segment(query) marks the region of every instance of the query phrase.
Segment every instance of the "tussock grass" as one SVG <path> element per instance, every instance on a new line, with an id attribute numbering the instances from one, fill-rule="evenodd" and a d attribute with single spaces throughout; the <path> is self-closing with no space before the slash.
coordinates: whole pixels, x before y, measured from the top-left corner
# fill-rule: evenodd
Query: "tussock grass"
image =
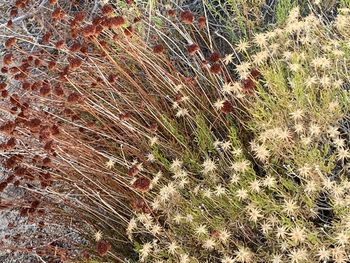
<path id="1" fill-rule="evenodd" d="M 17 186 L 47 197 L 46 205 L 59 214 L 74 211 L 70 218 L 81 219 L 84 225 L 80 231 L 91 241 L 79 259 L 116 262 L 245 262 L 346 262 L 349 251 L 349 183 L 347 175 L 347 161 L 350 155 L 345 135 L 349 108 L 348 80 L 349 50 L 349 10 L 343 7 L 332 22 L 313 13 L 313 8 L 306 13 L 289 1 L 280 1 L 276 7 L 276 26 L 259 28 L 263 21 L 261 12 L 262 2 L 231 1 L 217 4 L 206 3 L 203 7 L 215 17 L 177 8 L 163 10 L 154 1 L 141 4 L 104 5 L 96 17 L 89 18 L 80 13 L 70 14 L 56 3 L 48 7 L 51 13 L 47 20 L 55 30 L 44 32 L 37 42 L 21 37 L 8 36 L 2 70 L 5 75 L 1 87 L 4 100 L 1 109 L 6 115 L 0 128 L 7 141 L 1 145 L 5 165 L 12 179 L 6 185 L 18 180 Z M 235 40 L 226 31 L 212 32 L 212 18 L 222 22 L 226 15 L 233 15 L 234 28 Z M 26 213 L 37 216 L 35 208 Z"/>

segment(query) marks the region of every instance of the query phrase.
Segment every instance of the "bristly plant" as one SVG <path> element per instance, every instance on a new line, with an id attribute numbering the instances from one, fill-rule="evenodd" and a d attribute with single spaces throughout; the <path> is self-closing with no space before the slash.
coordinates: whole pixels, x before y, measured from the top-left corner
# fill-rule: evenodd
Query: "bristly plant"
<path id="1" fill-rule="evenodd" d="M 99 260 L 115 262 L 230 262 L 348 262 L 349 249 L 349 181 L 347 177 L 347 161 L 350 157 L 346 135 L 349 107 L 348 80 L 350 10 L 342 7 L 332 23 L 311 13 L 302 17 L 298 7 L 279 5 L 278 26 L 268 31 L 247 29 L 233 44 L 227 35 L 212 30 L 211 19 L 206 13 L 197 15 L 190 10 L 177 7 L 158 8 L 153 0 L 146 9 L 128 0 L 126 4 L 106 4 L 91 18 L 82 10 L 70 14 L 66 10 L 70 5 L 49 0 L 50 17 L 34 17 L 34 22 L 52 25 L 36 39 L 9 35 L 5 43 L 6 50 L 1 71 L 5 76 L 0 86 L 4 116 L 0 129 L 6 139 L 0 148 L 10 178 L 1 186 L 2 190 L 11 185 L 45 197 L 47 208 L 69 219 L 81 219 L 80 230 L 91 242 L 77 260 Z M 24 216 L 38 216 L 36 207 L 26 207 Z M 236 9 L 242 32 L 246 30 L 245 20 L 250 14 L 240 17 Z M 24 9 L 27 3 L 21 0 L 17 8 Z M 63 252 L 60 259 L 69 260 Z M 239 1 L 245 9 L 249 6 Z"/>

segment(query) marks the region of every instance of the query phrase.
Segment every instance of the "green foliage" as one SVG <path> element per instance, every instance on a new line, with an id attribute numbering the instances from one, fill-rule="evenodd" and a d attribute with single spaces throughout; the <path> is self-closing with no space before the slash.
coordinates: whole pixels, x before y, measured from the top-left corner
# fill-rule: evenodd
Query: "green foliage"
<path id="1" fill-rule="evenodd" d="M 209 152 L 213 151 L 214 147 L 213 146 L 214 140 L 213 142 L 212 134 L 205 120 L 202 115 L 197 115 L 196 118 L 197 129 L 196 130 L 196 137 L 199 148 L 202 152 L 203 153 Z"/>
<path id="2" fill-rule="evenodd" d="M 348 0 L 340 0 L 339 3 L 340 1 L 340 6 L 343 8 L 350 8 L 350 1 Z"/>
<path id="3" fill-rule="evenodd" d="M 276 10 L 275 8 L 276 16 L 276 23 L 279 25 L 283 24 L 286 20 L 287 19 L 289 14 L 292 9 L 293 8 L 297 6 L 297 1 L 293 0 L 279 0 L 281 1 L 277 1 Z"/>

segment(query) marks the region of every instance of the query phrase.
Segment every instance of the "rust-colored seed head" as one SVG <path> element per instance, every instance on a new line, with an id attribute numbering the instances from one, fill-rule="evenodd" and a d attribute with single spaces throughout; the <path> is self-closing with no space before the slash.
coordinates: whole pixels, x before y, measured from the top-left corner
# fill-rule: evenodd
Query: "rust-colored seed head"
<path id="1" fill-rule="evenodd" d="M 54 61 L 50 61 L 47 66 L 48 69 L 51 70 L 52 70 L 56 68 L 56 62 Z"/>
<path id="2" fill-rule="evenodd" d="M 49 152 L 53 152 L 54 142 L 55 141 L 51 140 L 49 141 L 46 143 L 45 143 L 44 147 L 43 147 L 45 151 Z"/>
<path id="3" fill-rule="evenodd" d="M 221 71 L 221 65 L 218 63 L 214 63 L 210 68 L 210 72 L 212 72 L 214 74 L 219 74 Z"/>
<path id="4" fill-rule="evenodd" d="M 111 248 L 111 246 L 108 242 L 104 240 L 100 240 L 97 244 L 96 249 L 98 254 L 102 257 L 106 255 Z"/>
<path id="5" fill-rule="evenodd" d="M 103 11 L 101 12 L 105 15 L 108 15 L 112 13 L 113 13 L 114 9 L 112 5 L 111 4 L 107 4 L 103 6 L 101 10 Z"/>
<path id="6" fill-rule="evenodd" d="M 61 20 L 63 19 L 65 14 L 64 15 L 64 11 L 60 8 L 59 7 L 57 8 L 53 11 L 51 17 L 53 18 L 51 19 L 57 20 Z"/>
<path id="7" fill-rule="evenodd" d="M 4 164 L 7 169 L 11 169 L 20 161 L 16 155 L 14 155 L 12 156 L 6 160 Z"/>
<path id="8" fill-rule="evenodd" d="M 74 42 L 70 48 L 71 53 L 72 52 L 76 52 L 80 50 L 81 46 L 82 45 L 78 42 L 75 42 L 75 44 Z"/>
<path id="9" fill-rule="evenodd" d="M 67 101 L 70 103 L 81 103 L 83 102 L 83 98 L 79 93 L 75 92 L 72 93 L 68 96 Z"/>
<path id="10" fill-rule="evenodd" d="M 196 52 L 200 50 L 199 46 L 196 44 L 192 44 L 187 46 L 187 50 L 189 54 L 189 55 L 193 56 Z"/>
<path id="11" fill-rule="evenodd" d="M 93 37 L 95 35 L 96 31 L 96 26 L 94 25 L 88 25 L 84 27 L 81 32 L 83 37 L 87 38 L 89 37 Z"/>
<path id="12" fill-rule="evenodd" d="M 97 16 L 93 18 L 92 23 L 92 24 L 96 26 L 100 24 L 104 21 L 105 21 L 105 17 L 104 17 Z"/>
<path id="13" fill-rule="evenodd" d="M 9 139 L 6 143 L 7 148 L 10 149 L 16 146 L 16 139 L 13 137 Z"/>
<path id="14" fill-rule="evenodd" d="M 49 0 L 49 2 L 51 5 L 55 5 L 56 4 L 58 0 Z"/>
<path id="15" fill-rule="evenodd" d="M 9 29 L 10 28 L 13 26 L 13 22 L 10 18 L 10 20 L 8 20 L 6 25 Z"/>
<path id="16" fill-rule="evenodd" d="M 110 74 L 108 77 L 108 82 L 110 83 L 114 83 L 117 79 L 118 77 L 114 74 Z"/>
<path id="17" fill-rule="evenodd" d="M 10 65 L 13 61 L 13 55 L 10 53 L 6 54 L 3 58 L 3 63 L 6 65 Z"/>
<path id="18" fill-rule="evenodd" d="M 55 124 L 51 126 L 51 134 L 54 135 L 58 135 L 60 133 L 58 125 Z"/>
<path id="19" fill-rule="evenodd" d="M 27 168 L 19 166 L 17 166 L 14 170 L 14 174 L 17 176 L 24 176 L 26 174 L 27 170 Z"/>
<path id="20" fill-rule="evenodd" d="M 70 68 L 71 67 L 67 66 L 63 68 L 61 73 L 60 74 L 60 80 L 65 82 L 67 81 L 66 77 L 69 73 Z"/>
<path id="21" fill-rule="evenodd" d="M 39 135 L 40 140 L 46 140 L 50 138 L 51 136 L 51 131 L 50 126 L 46 125 L 47 126 L 43 126 L 43 128 L 39 131 L 40 137 Z"/>
<path id="22" fill-rule="evenodd" d="M 261 75 L 260 71 L 256 68 L 255 68 L 251 70 L 250 74 L 252 77 L 252 78 L 256 80 L 257 79 L 261 76 Z"/>
<path id="23" fill-rule="evenodd" d="M 13 122 L 8 122 L 4 124 L 5 125 L 0 126 L 0 132 L 2 132 L 6 134 L 12 134 L 16 127 L 16 124 Z"/>
<path id="24" fill-rule="evenodd" d="M 1 73 L 5 74 L 8 73 L 9 70 L 8 67 L 2 67 L 1 69 Z"/>
<path id="25" fill-rule="evenodd" d="M 20 70 L 24 72 L 28 73 L 28 68 L 29 70 L 30 64 L 27 62 L 25 62 L 20 65 Z"/>
<path id="26" fill-rule="evenodd" d="M 18 107 L 16 106 L 13 107 L 12 106 L 10 110 L 11 112 L 13 114 L 17 113 L 18 109 Z"/>
<path id="27" fill-rule="evenodd" d="M 83 259 L 87 261 L 90 261 L 91 260 L 91 256 L 89 252 L 87 251 L 83 251 L 82 256 Z"/>
<path id="28" fill-rule="evenodd" d="M 137 212 L 150 213 L 152 212 L 148 205 L 147 204 L 143 199 L 139 198 L 136 198 L 132 200 L 130 206 Z"/>
<path id="29" fill-rule="evenodd" d="M 125 27 L 124 34 L 129 37 L 132 36 L 134 30 L 132 26 L 128 26 L 126 29 Z"/>
<path id="30" fill-rule="evenodd" d="M 20 74 L 16 74 L 14 77 L 15 80 L 22 81 L 26 79 L 27 77 L 27 75 L 23 73 L 18 73 Z"/>
<path id="31" fill-rule="evenodd" d="M 202 29 L 206 28 L 207 22 L 205 17 L 203 16 L 202 16 L 198 18 L 198 25 L 200 29 Z"/>
<path id="32" fill-rule="evenodd" d="M 29 119 L 31 120 L 27 121 L 27 125 L 29 128 L 34 129 L 38 128 L 41 124 L 42 123 L 40 119 L 36 118 L 32 118 L 34 119 Z"/>
<path id="33" fill-rule="evenodd" d="M 16 17 L 18 14 L 18 9 L 16 7 L 12 7 L 10 11 L 10 17 Z"/>
<path id="34" fill-rule="evenodd" d="M 137 166 L 134 166 L 130 168 L 128 172 L 128 175 L 132 177 L 137 175 L 139 172 L 139 168 L 138 170 Z"/>
<path id="35" fill-rule="evenodd" d="M 252 93 L 256 86 L 255 81 L 250 78 L 249 78 L 242 80 L 242 82 L 243 92 L 248 94 Z"/>
<path id="36" fill-rule="evenodd" d="M 150 180 L 148 178 L 144 177 L 142 177 L 138 178 L 133 184 L 133 187 L 138 190 L 142 192 L 147 192 L 149 190 L 150 184 Z"/>
<path id="37" fill-rule="evenodd" d="M 68 108 L 65 108 L 62 113 L 63 114 L 68 117 L 72 117 L 74 115 L 74 111 Z"/>
<path id="38" fill-rule="evenodd" d="M 125 20 L 124 17 L 120 16 L 114 16 L 116 17 L 109 18 L 109 22 L 110 28 L 118 28 L 124 25 L 125 24 Z"/>
<path id="39" fill-rule="evenodd" d="M 8 48 L 12 48 L 16 43 L 16 38 L 12 37 L 8 39 L 7 39 L 5 43 L 5 47 Z"/>
<path id="40" fill-rule="evenodd" d="M 81 48 L 80 47 L 80 52 L 84 54 L 88 53 L 88 45 L 87 44 L 83 44 Z"/>
<path id="41" fill-rule="evenodd" d="M 40 95 L 42 96 L 46 96 L 50 94 L 51 90 L 50 85 L 46 84 L 43 84 L 43 85 L 39 91 Z"/>
<path id="42" fill-rule="evenodd" d="M 60 40 L 56 42 L 55 47 L 58 49 L 62 49 L 64 46 L 65 42 L 62 40 Z"/>
<path id="43" fill-rule="evenodd" d="M 126 121 L 130 119 L 131 118 L 131 114 L 127 112 L 125 113 L 119 114 L 119 117 L 121 121 Z"/>
<path id="44" fill-rule="evenodd" d="M 29 90 L 31 86 L 32 85 L 28 82 L 23 82 L 22 85 L 22 89 L 25 90 Z"/>
<path id="45" fill-rule="evenodd" d="M 1 82 L 0 85 L 0 91 L 5 90 L 7 86 L 7 83 L 3 82 Z"/>
<path id="46" fill-rule="evenodd" d="M 153 52 L 156 54 L 160 54 L 163 53 L 165 49 L 164 48 L 162 45 L 158 44 L 159 45 L 155 45 L 153 48 Z"/>
<path id="47" fill-rule="evenodd" d="M 34 209 L 38 208 L 38 207 L 40 203 L 40 201 L 39 200 L 35 200 L 31 202 L 31 208 L 35 208 Z"/>
<path id="48" fill-rule="evenodd" d="M 154 133 L 157 132 L 158 128 L 158 127 L 157 123 L 152 123 L 149 127 L 149 128 L 153 134 Z"/>
<path id="49" fill-rule="evenodd" d="M 231 103 L 227 100 L 226 101 L 225 100 L 221 109 L 221 111 L 225 114 L 227 114 L 233 112 L 233 107 Z"/>
<path id="50" fill-rule="evenodd" d="M 50 32 L 48 32 L 44 34 L 42 38 L 42 43 L 44 44 L 48 44 L 52 35 Z"/>
<path id="51" fill-rule="evenodd" d="M 71 28 L 70 32 L 70 36 L 74 39 L 78 37 L 79 30 L 77 29 L 79 28 Z"/>
<path id="52" fill-rule="evenodd" d="M 70 23 L 71 29 L 75 29 L 79 26 L 79 22 L 77 20 L 73 19 L 72 19 Z"/>
<path id="53" fill-rule="evenodd" d="M 194 17 L 191 11 L 187 10 L 180 13 L 180 20 L 185 24 L 193 24 L 194 18 Z"/>
<path id="54" fill-rule="evenodd" d="M 168 16 L 173 17 L 177 16 L 176 15 L 176 10 L 172 9 L 171 9 L 167 11 Z"/>
<path id="55" fill-rule="evenodd" d="M 58 85 L 55 85 L 54 90 L 55 95 L 60 97 L 61 96 L 65 95 L 64 94 L 63 88 L 62 88 L 60 84 L 56 84 Z"/>
<path id="56" fill-rule="evenodd" d="M 51 159 L 48 157 L 44 158 L 42 161 L 44 166 L 49 166 L 51 163 Z"/>
<path id="57" fill-rule="evenodd" d="M 141 21 L 143 19 L 139 16 L 137 17 L 135 17 L 133 21 L 133 23 L 137 23 Z"/>
<path id="58" fill-rule="evenodd" d="M 12 183 L 14 181 L 15 177 L 13 174 L 9 176 L 6 181 L 8 183 Z"/>
<path id="59" fill-rule="evenodd" d="M 214 63 L 219 61 L 221 57 L 220 54 L 221 53 L 215 52 L 214 52 L 210 55 L 209 60 L 210 62 Z"/>
<path id="60" fill-rule="evenodd" d="M 96 27 L 96 34 L 97 36 L 100 35 L 101 31 L 102 33 L 104 29 L 103 26 L 99 25 L 98 25 Z"/>
<path id="61" fill-rule="evenodd" d="M 17 0 L 15 3 L 15 6 L 20 9 L 21 9 L 25 8 L 26 4 L 26 1 L 21 0 Z"/>
<path id="62" fill-rule="evenodd" d="M 15 67 L 11 67 L 9 70 L 9 71 L 11 74 L 15 74 L 21 71 L 20 70 L 18 67 L 14 66 Z"/>
<path id="63" fill-rule="evenodd" d="M 4 190 L 8 185 L 9 184 L 5 181 L 6 182 L 1 182 L 0 185 L 0 192 L 4 191 Z"/>
<path id="64" fill-rule="evenodd" d="M 20 99 L 18 94 L 13 94 L 10 98 L 10 103 L 17 106 L 21 106 Z"/>
<path id="65" fill-rule="evenodd" d="M 117 41 L 116 42 L 120 39 L 118 34 L 114 34 L 113 37 L 113 41 Z"/>
<path id="66" fill-rule="evenodd" d="M 42 64 L 43 63 L 41 59 L 37 58 L 34 60 L 34 64 L 36 67 L 40 67 Z"/>
<path id="67" fill-rule="evenodd" d="M 39 81 L 35 81 L 37 82 L 33 82 L 31 86 L 31 90 L 34 91 L 38 89 L 41 85 L 41 82 Z"/>
<path id="68" fill-rule="evenodd" d="M 71 69 L 74 70 L 78 68 L 82 65 L 83 61 L 79 58 L 72 58 L 69 63 Z"/>
<path id="69" fill-rule="evenodd" d="M 86 14 L 85 13 L 81 11 L 82 12 L 78 12 L 74 17 L 74 20 L 79 23 L 80 22 L 82 22 L 85 18 Z"/>

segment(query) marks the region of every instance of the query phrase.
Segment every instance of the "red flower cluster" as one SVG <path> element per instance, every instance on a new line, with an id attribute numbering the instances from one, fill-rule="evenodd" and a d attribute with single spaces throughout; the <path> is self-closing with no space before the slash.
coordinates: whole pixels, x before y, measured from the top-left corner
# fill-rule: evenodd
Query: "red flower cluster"
<path id="1" fill-rule="evenodd" d="M 16 17 L 18 14 L 18 9 L 16 7 L 12 7 L 10 11 L 10 17 Z"/>
<path id="2" fill-rule="evenodd" d="M 8 39 L 7 39 L 5 43 L 5 47 L 8 48 L 12 48 L 16 43 L 16 38 L 12 37 Z"/>
<path id="3" fill-rule="evenodd" d="M 214 63 L 219 61 L 221 57 L 220 54 L 221 53 L 215 52 L 214 52 L 210 55 L 209 60 L 210 62 Z"/>
<path id="4" fill-rule="evenodd" d="M 165 49 L 164 48 L 162 45 L 158 44 L 159 45 L 155 45 L 153 48 L 153 52 L 156 54 L 160 54 L 163 53 Z"/>
<path id="5" fill-rule="evenodd" d="M 199 46 L 196 44 L 192 44 L 187 46 L 187 50 L 189 54 L 189 55 L 193 56 L 196 52 L 200 50 Z"/>
<path id="6" fill-rule="evenodd" d="M 136 180 L 133 184 L 132 186 L 136 189 L 142 192 L 147 192 L 149 190 L 150 184 L 151 183 L 149 179 L 145 177 L 141 177 L 137 179 Z"/>
<path id="7" fill-rule="evenodd" d="M 98 241 L 96 248 L 97 253 L 102 257 L 106 255 L 111 248 L 111 246 L 108 242 L 104 240 L 99 240 L 101 241 Z"/>
<path id="8" fill-rule="evenodd" d="M 233 112 L 233 107 L 231 103 L 231 101 L 230 103 L 227 99 L 226 101 L 224 101 L 222 108 L 221 106 L 221 110 L 224 114 L 228 114 L 232 112 Z"/>
<path id="9" fill-rule="evenodd" d="M 81 103 L 83 102 L 83 98 L 82 95 L 76 92 L 73 92 L 68 96 L 67 101 L 70 103 Z"/>
<path id="10" fill-rule="evenodd" d="M 103 6 L 101 10 L 104 15 L 111 15 L 109 14 L 113 13 L 114 9 L 112 5 L 111 4 L 107 4 Z"/>
<path id="11" fill-rule="evenodd" d="M 173 9 L 171 9 L 167 11 L 168 16 L 173 17 L 177 16 L 176 15 L 176 11 Z"/>
<path id="12" fill-rule="evenodd" d="M 193 24 L 194 20 L 194 16 L 191 11 L 187 10 L 180 13 L 180 20 L 185 24 Z"/>
<path id="13" fill-rule="evenodd" d="M 210 68 L 210 72 L 212 72 L 214 74 L 219 74 L 221 71 L 221 65 L 219 63 L 216 63 L 212 64 Z"/>
<path id="14" fill-rule="evenodd" d="M 260 71 L 257 69 L 252 69 L 250 73 L 250 76 L 246 79 L 242 80 L 242 84 L 243 90 L 245 93 L 252 93 L 256 86 L 256 82 L 259 78 L 261 75 Z"/>
<path id="15" fill-rule="evenodd" d="M 205 17 L 203 16 L 202 16 L 198 18 L 198 24 L 200 29 L 202 29 L 206 28 L 207 24 L 207 21 Z"/>
<path id="16" fill-rule="evenodd" d="M 80 67 L 81 67 L 81 66 L 83 62 L 81 59 L 76 57 L 77 58 L 74 58 L 70 59 L 69 63 L 70 69 L 74 70 Z"/>
<path id="17" fill-rule="evenodd" d="M 13 55 L 10 53 L 6 54 L 3 58 L 3 62 L 5 65 L 9 65 L 12 64 L 13 60 Z"/>
<path id="18" fill-rule="evenodd" d="M 58 7 L 52 12 L 51 16 L 53 20 L 62 20 L 64 18 L 65 14 L 63 10 L 59 7 Z"/>
<path id="19" fill-rule="evenodd" d="M 140 171 L 137 167 L 136 165 L 132 167 L 128 170 L 128 176 L 131 176 L 132 177 L 137 175 Z"/>

